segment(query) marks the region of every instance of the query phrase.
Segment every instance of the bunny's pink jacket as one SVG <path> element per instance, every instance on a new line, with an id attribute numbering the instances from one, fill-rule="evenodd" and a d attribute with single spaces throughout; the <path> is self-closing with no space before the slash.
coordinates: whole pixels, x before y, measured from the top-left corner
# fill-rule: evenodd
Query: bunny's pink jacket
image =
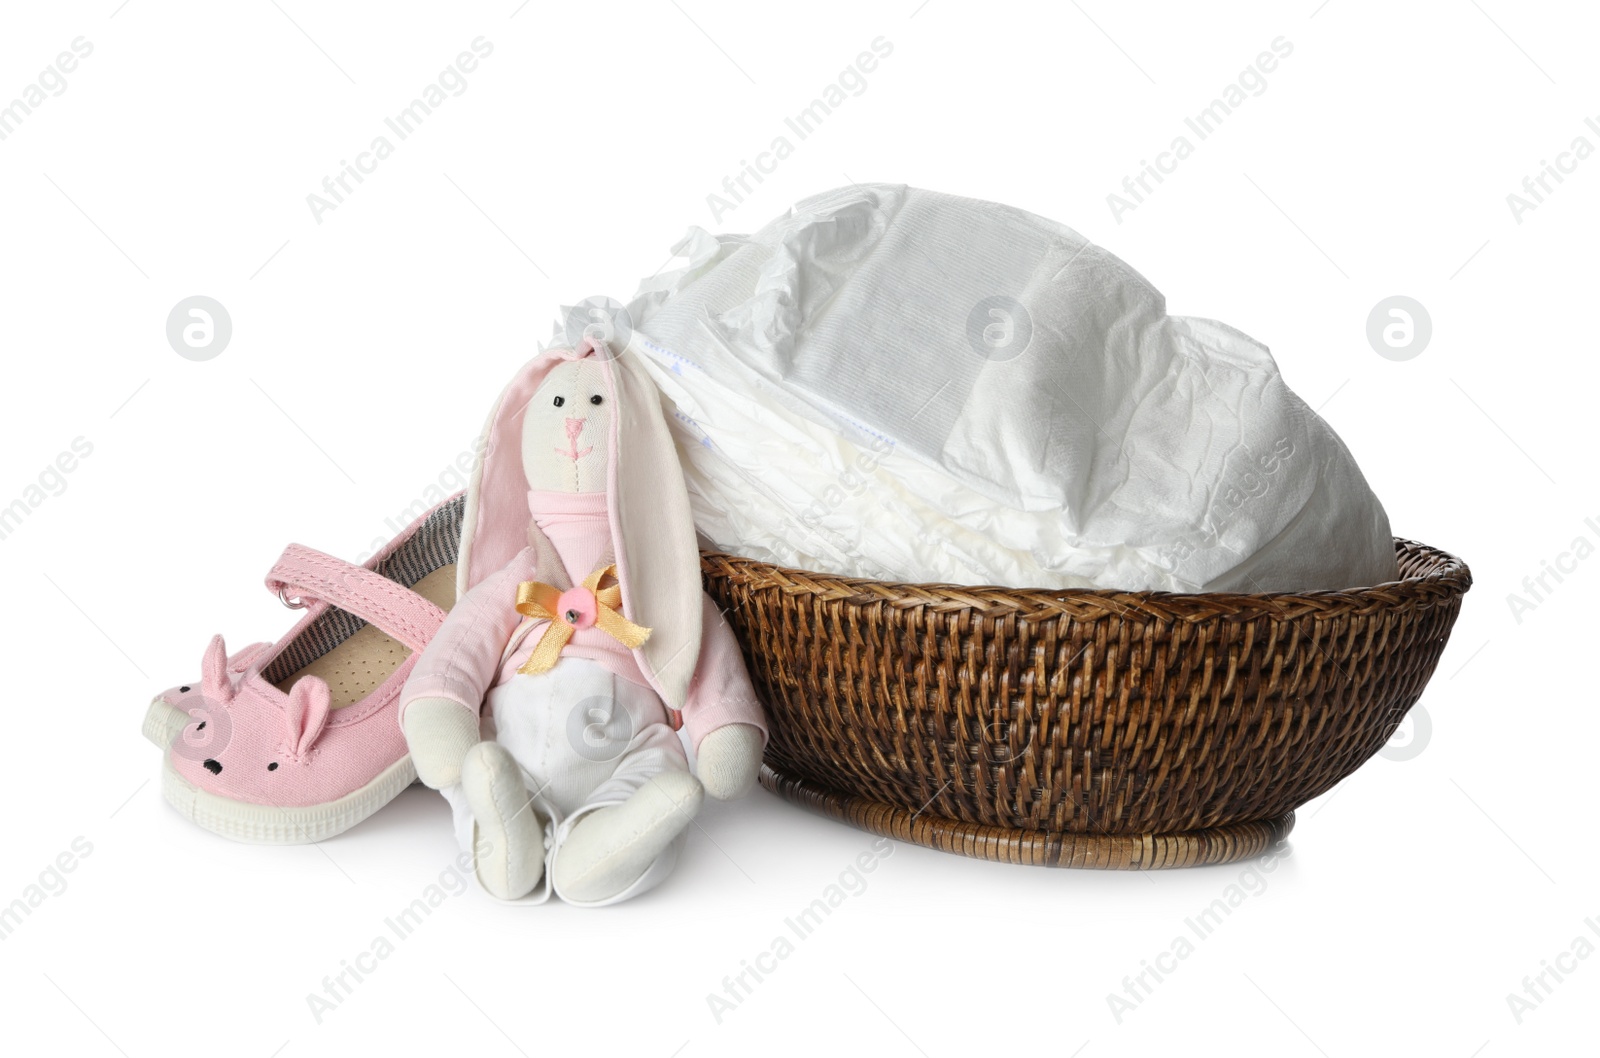
<path id="1" fill-rule="evenodd" d="M 477 716 L 490 689 L 506 678 L 539 679 L 538 675 L 517 677 L 515 672 L 549 622 L 539 621 L 526 630 L 517 650 L 506 649 L 524 619 L 515 608 L 519 583 L 537 578 L 534 551 L 527 547 L 499 572 L 490 575 L 461 598 L 418 660 L 404 691 L 400 717 L 411 702 L 429 697 L 453 700 Z M 713 601 L 702 594 L 702 637 L 698 663 L 682 709 L 683 725 L 696 749 L 707 734 L 729 724 L 746 723 L 768 733 L 762 709 L 751 683 L 736 638 Z M 610 659 L 590 653 L 590 657 L 636 683 L 640 681 L 638 666 L 610 664 Z"/>

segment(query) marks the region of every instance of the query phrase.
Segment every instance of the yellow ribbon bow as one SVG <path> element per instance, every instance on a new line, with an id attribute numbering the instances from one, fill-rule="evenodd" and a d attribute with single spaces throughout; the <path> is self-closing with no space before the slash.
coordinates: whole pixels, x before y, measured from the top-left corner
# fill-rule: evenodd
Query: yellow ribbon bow
<path id="1" fill-rule="evenodd" d="M 539 674 L 550 670 L 578 627 L 584 615 L 575 607 L 561 602 L 569 594 L 542 582 L 530 581 L 519 584 L 515 610 L 527 617 L 550 622 L 527 662 L 517 671 L 521 674 Z M 629 649 L 636 649 L 649 638 L 652 630 L 627 620 L 617 609 L 621 604 L 621 585 L 615 584 L 602 589 L 599 585 L 602 579 L 615 574 L 614 562 L 596 570 L 581 585 L 594 600 L 593 626 L 610 635 Z"/>

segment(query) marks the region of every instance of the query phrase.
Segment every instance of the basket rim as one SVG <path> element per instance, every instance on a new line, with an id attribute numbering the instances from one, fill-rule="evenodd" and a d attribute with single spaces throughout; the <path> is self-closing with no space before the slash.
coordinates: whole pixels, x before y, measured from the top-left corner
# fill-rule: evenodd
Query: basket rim
<path id="1" fill-rule="evenodd" d="M 1052 612 L 1089 610 L 1196 618 L 1209 616 L 1259 614 L 1287 616 L 1310 612 L 1325 615 L 1432 602 L 1464 595 L 1473 584 L 1470 569 L 1462 559 L 1441 549 L 1399 536 L 1393 538 L 1399 562 L 1427 568 L 1370 586 L 1297 592 L 1184 592 L 1067 588 L 1060 589 L 886 581 L 787 567 L 710 548 L 701 548 L 701 559 L 748 570 L 792 594 L 809 594 L 865 604 L 889 603 L 898 608 L 929 606 L 938 609 L 1012 610 L 1043 609 Z"/>

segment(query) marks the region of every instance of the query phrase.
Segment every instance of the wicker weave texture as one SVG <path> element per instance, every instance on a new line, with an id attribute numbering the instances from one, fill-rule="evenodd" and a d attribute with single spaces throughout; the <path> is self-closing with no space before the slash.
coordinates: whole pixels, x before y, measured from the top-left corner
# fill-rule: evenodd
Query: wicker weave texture
<path id="1" fill-rule="evenodd" d="M 1138 851 L 1128 840 L 1187 835 L 1224 828 L 1251 847 L 1288 830 L 1294 808 L 1330 789 L 1382 747 L 1422 692 L 1440 657 L 1472 577 L 1460 559 L 1419 543 L 1396 540 L 1401 580 L 1353 591 L 1250 595 L 1029 590 L 887 583 L 805 572 L 713 552 L 701 555 L 707 586 L 737 634 L 772 724 L 765 782 L 785 795 L 859 826 L 937 847 L 1016 862 L 1071 861 L 1077 835 L 1109 866 L 1152 866 L 1151 858 L 1206 863 L 1239 857 Z M 954 846 L 992 844 L 990 853 Z"/>

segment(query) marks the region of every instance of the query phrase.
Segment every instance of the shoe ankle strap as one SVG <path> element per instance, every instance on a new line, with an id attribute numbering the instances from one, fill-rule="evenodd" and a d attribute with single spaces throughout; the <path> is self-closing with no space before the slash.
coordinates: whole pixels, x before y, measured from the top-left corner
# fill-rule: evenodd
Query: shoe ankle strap
<path id="1" fill-rule="evenodd" d="M 364 620 L 420 653 L 436 634 L 446 618 L 444 611 L 417 593 L 377 573 L 298 544 L 290 544 L 265 578 L 266 587 L 294 609 L 308 600 L 321 601 Z M 291 594 L 297 602 L 288 601 Z"/>

